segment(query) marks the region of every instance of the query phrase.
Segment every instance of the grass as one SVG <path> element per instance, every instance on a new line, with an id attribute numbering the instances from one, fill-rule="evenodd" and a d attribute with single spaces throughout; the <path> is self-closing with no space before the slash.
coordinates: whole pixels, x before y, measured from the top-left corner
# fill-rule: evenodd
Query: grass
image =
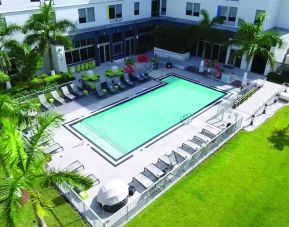
<path id="1" fill-rule="evenodd" d="M 247 132 L 243 131 L 239 133 L 214 155 L 185 177 L 168 191 L 127 224 L 128 227 L 133 226 L 231 226 L 289 226 L 289 182 L 288 178 L 289 174 L 289 107 L 285 107 L 264 124 L 253 132 Z"/>
<path id="2" fill-rule="evenodd" d="M 47 215 L 45 219 L 47 226 L 54 227 L 85 227 L 90 226 L 85 223 L 79 213 L 75 210 L 72 207 L 58 192 L 55 188 L 51 187 L 42 191 L 42 195 L 44 196 L 47 201 L 51 201 L 52 209 L 48 210 Z M 33 227 L 35 218 L 33 213 L 31 204 L 27 204 L 21 208 L 21 211 L 18 216 L 17 223 L 17 227 L 25 226 L 28 227 Z M 0 226 L 5 226 L 1 221 L 0 219 Z"/>

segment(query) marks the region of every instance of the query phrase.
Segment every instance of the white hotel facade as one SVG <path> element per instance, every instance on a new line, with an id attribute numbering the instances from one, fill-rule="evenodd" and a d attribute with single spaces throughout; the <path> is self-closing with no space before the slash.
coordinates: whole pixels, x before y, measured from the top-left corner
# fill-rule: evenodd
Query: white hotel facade
<path id="1" fill-rule="evenodd" d="M 199 13 L 201 9 L 206 9 L 209 13 L 211 17 L 218 16 L 224 17 L 225 21 L 221 28 L 234 33 L 237 29 L 239 17 L 249 22 L 254 23 L 257 14 L 261 12 L 267 12 L 267 19 L 265 25 L 266 30 L 273 29 L 277 29 L 284 40 L 289 40 L 289 0 L 53 0 L 57 19 L 61 19 L 65 18 L 74 22 L 77 29 L 69 34 L 74 43 L 74 50 L 65 52 L 64 65 L 74 65 L 82 62 L 94 60 L 97 65 L 106 62 L 143 52 L 153 48 L 153 32 L 156 27 L 162 24 L 166 24 L 178 26 L 187 26 L 198 23 L 201 18 Z M 37 13 L 39 6 L 46 0 L 0 0 L 0 13 L 8 25 L 15 23 L 22 25 L 28 19 L 31 14 Z M 247 67 L 245 59 L 233 60 L 229 57 L 233 50 L 225 48 L 223 56 L 219 61 L 227 64 L 231 64 L 243 68 Z M 275 54 L 279 63 L 289 63 L 288 44 L 282 49 L 277 50 L 270 48 Z M 251 64 L 251 70 L 261 73 L 267 73 L 266 62 L 260 67 L 260 59 L 255 59 Z M 197 49 L 192 51 L 192 55 L 197 55 L 201 57 L 201 49 L 207 44 L 204 42 L 200 42 Z"/>

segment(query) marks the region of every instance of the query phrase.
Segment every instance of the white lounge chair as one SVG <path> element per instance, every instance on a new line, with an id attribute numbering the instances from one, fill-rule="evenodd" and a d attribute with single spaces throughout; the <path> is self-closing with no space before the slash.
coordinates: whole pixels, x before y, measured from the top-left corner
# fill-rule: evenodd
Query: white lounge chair
<path id="1" fill-rule="evenodd" d="M 184 159 L 186 159 L 190 157 L 191 155 L 182 149 L 181 148 L 177 148 L 173 150 L 173 152 L 180 156 Z"/>
<path id="2" fill-rule="evenodd" d="M 42 105 L 47 109 L 51 109 L 53 107 L 52 104 L 49 103 L 46 98 L 44 94 L 40 94 L 42 95 L 38 95 L 39 100 Z"/>
<path id="3" fill-rule="evenodd" d="M 146 189 L 148 188 L 154 184 L 154 182 L 147 177 L 141 173 L 139 174 L 132 179 L 136 180 L 138 182 Z"/>
<path id="4" fill-rule="evenodd" d="M 279 98 L 282 100 L 289 102 L 289 93 L 285 92 L 281 92 L 279 95 Z"/>
<path id="5" fill-rule="evenodd" d="M 201 147 L 201 146 L 189 140 L 187 140 L 187 141 L 183 143 L 182 147 L 186 148 L 187 150 L 187 148 L 192 150 L 193 152 L 198 151 Z"/>
<path id="6" fill-rule="evenodd" d="M 150 165 L 145 168 L 145 170 L 147 170 L 156 177 L 159 178 L 165 175 L 165 173 L 160 169 L 158 167 L 151 163 Z"/>
<path id="7" fill-rule="evenodd" d="M 68 86 L 65 86 L 61 87 L 61 88 L 64 96 L 71 100 L 75 99 L 76 97 L 70 93 L 67 87 Z"/>
<path id="8" fill-rule="evenodd" d="M 214 138 L 215 137 L 222 132 L 222 130 L 218 128 L 211 125 L 208 125 L 202 129 L 202 133 L 207 136 L 211 138 Z"/>
<path id="9" fill-rule="evenodd" d="M 70 164 L 62 170 L 66 171 L 73 171 L 77 172 L 85 169 L 84 168 L 84 167 L 78 160 Z"/>
<path id="10" fill-rule="evenodd" d="M 62 104 L 65 104 L 65 100 L 61 97 L 59 96 L 58 92 L 54 90 L 54 91 L 51 92 L 52 97 L 57 101 Z"/>
<path id="11" fill-rule="evenodd" d="M 204 142 L 202 143 L 207 143 L 211 141 L 211 138 L 208 137 L 203 134 L 199 133 L 197 133 L 194 137 L 202 141 Z"/>
<path id="12" fill-rule="evenodd" d="M 48 154 L 56 153 L 62 151 L 63 151 L 63 147 L 58 143 L 56 143 L 52 145 L 48 145 L 43 151 L 43 153 Z"/>

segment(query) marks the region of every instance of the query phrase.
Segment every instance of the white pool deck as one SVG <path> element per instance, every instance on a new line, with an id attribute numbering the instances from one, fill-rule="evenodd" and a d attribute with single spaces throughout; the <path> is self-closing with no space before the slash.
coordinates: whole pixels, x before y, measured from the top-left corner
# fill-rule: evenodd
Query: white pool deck
<path id="1" fill-rule="evenodd" d="M 182 145 L 182 142 L 192 138 L 194 134 L 198 133 L 207 123 L 208 119 L 212 118 L 218 111 L 218 105 L 214 105 L 209 109 L 192 119 L 192 121 L 183 123 L 178 129 L 170 133 L 147 148 L 142 147 L 131 153 L 132 157 L 117 166 L 113 165 L 93 150 L 92 150 L 88 141 L 82 141 L 66 129 L 62 127 L 56 130 L 54 138 L 58 142 L 63 146 L 64 151 L 53 155 L 51 165 L 58 169 L 62 169 L 73 162 L 77 160 L 84 165 L 84 171 L 81 171 L 86 175 L 93 174 L 100 180 L 100 184 L 95 186 L 88 190 L 89 198 L 84 202 L 90 207 L 102 218 L 104 219 L 110 216 L 110 214 L 101 210 L 96 203 L 96 197 L 100 187 L 112 179 L 121 179 L 128 183 L 132 182 L 132 178 L 142 172 L 145 167 L 152 163 L 157 162 L 158 158 L 165 154 L 169 154 L 174 149 Z M 152 80 L 138 86 L 103 100 L 100 100 L 93 94 L 80 100 L 74 101 L 55 108 L 56 111 L 64 114 L 66 123 L 77 118 L 89 116 L 92 112 L 100 109 L 108 105 L 126 97 L 130 97 L 141 91 L 145 90 L 155 85 L 157 82 Z M 179 69 L 174 68 L 172 69 L 163 69 L 150 72 L 150 77 L 158 78 L 168 73 L 175 73 L 184 77 L 187 77 L 200 82 L 206 85 L 213 86 L 217 88 L 234 94 L 241 89 L 227 84 Z M 254 111 L 257 106 L 267 100 L 269 96 L 269 92 L 275 92 L 282 87 L 269 82 L 265 82 L 264 86 L 247 101 L 237 108 L 237 112 L 248 118 Z M 141 187 L 137 194 L 141 192 Z M 274 109 L 278 109 L 276 105 Z"/>

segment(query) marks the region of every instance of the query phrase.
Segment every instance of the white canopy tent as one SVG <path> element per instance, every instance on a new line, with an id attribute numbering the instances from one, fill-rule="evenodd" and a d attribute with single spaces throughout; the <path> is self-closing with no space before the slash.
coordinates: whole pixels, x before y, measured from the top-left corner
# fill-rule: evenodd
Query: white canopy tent
<path id="1" fill-rule="evenodd" d="M 100 188 L 100 189 L 97 196 L 97 202 L 101 205 L 104 210 L 108 211 L 112 211 L 118 209 L 123 205 L 126 204 L 129 192 L 128 191 L 128 185 L 123 181 L 119 179 L 113 179 Z"/>

